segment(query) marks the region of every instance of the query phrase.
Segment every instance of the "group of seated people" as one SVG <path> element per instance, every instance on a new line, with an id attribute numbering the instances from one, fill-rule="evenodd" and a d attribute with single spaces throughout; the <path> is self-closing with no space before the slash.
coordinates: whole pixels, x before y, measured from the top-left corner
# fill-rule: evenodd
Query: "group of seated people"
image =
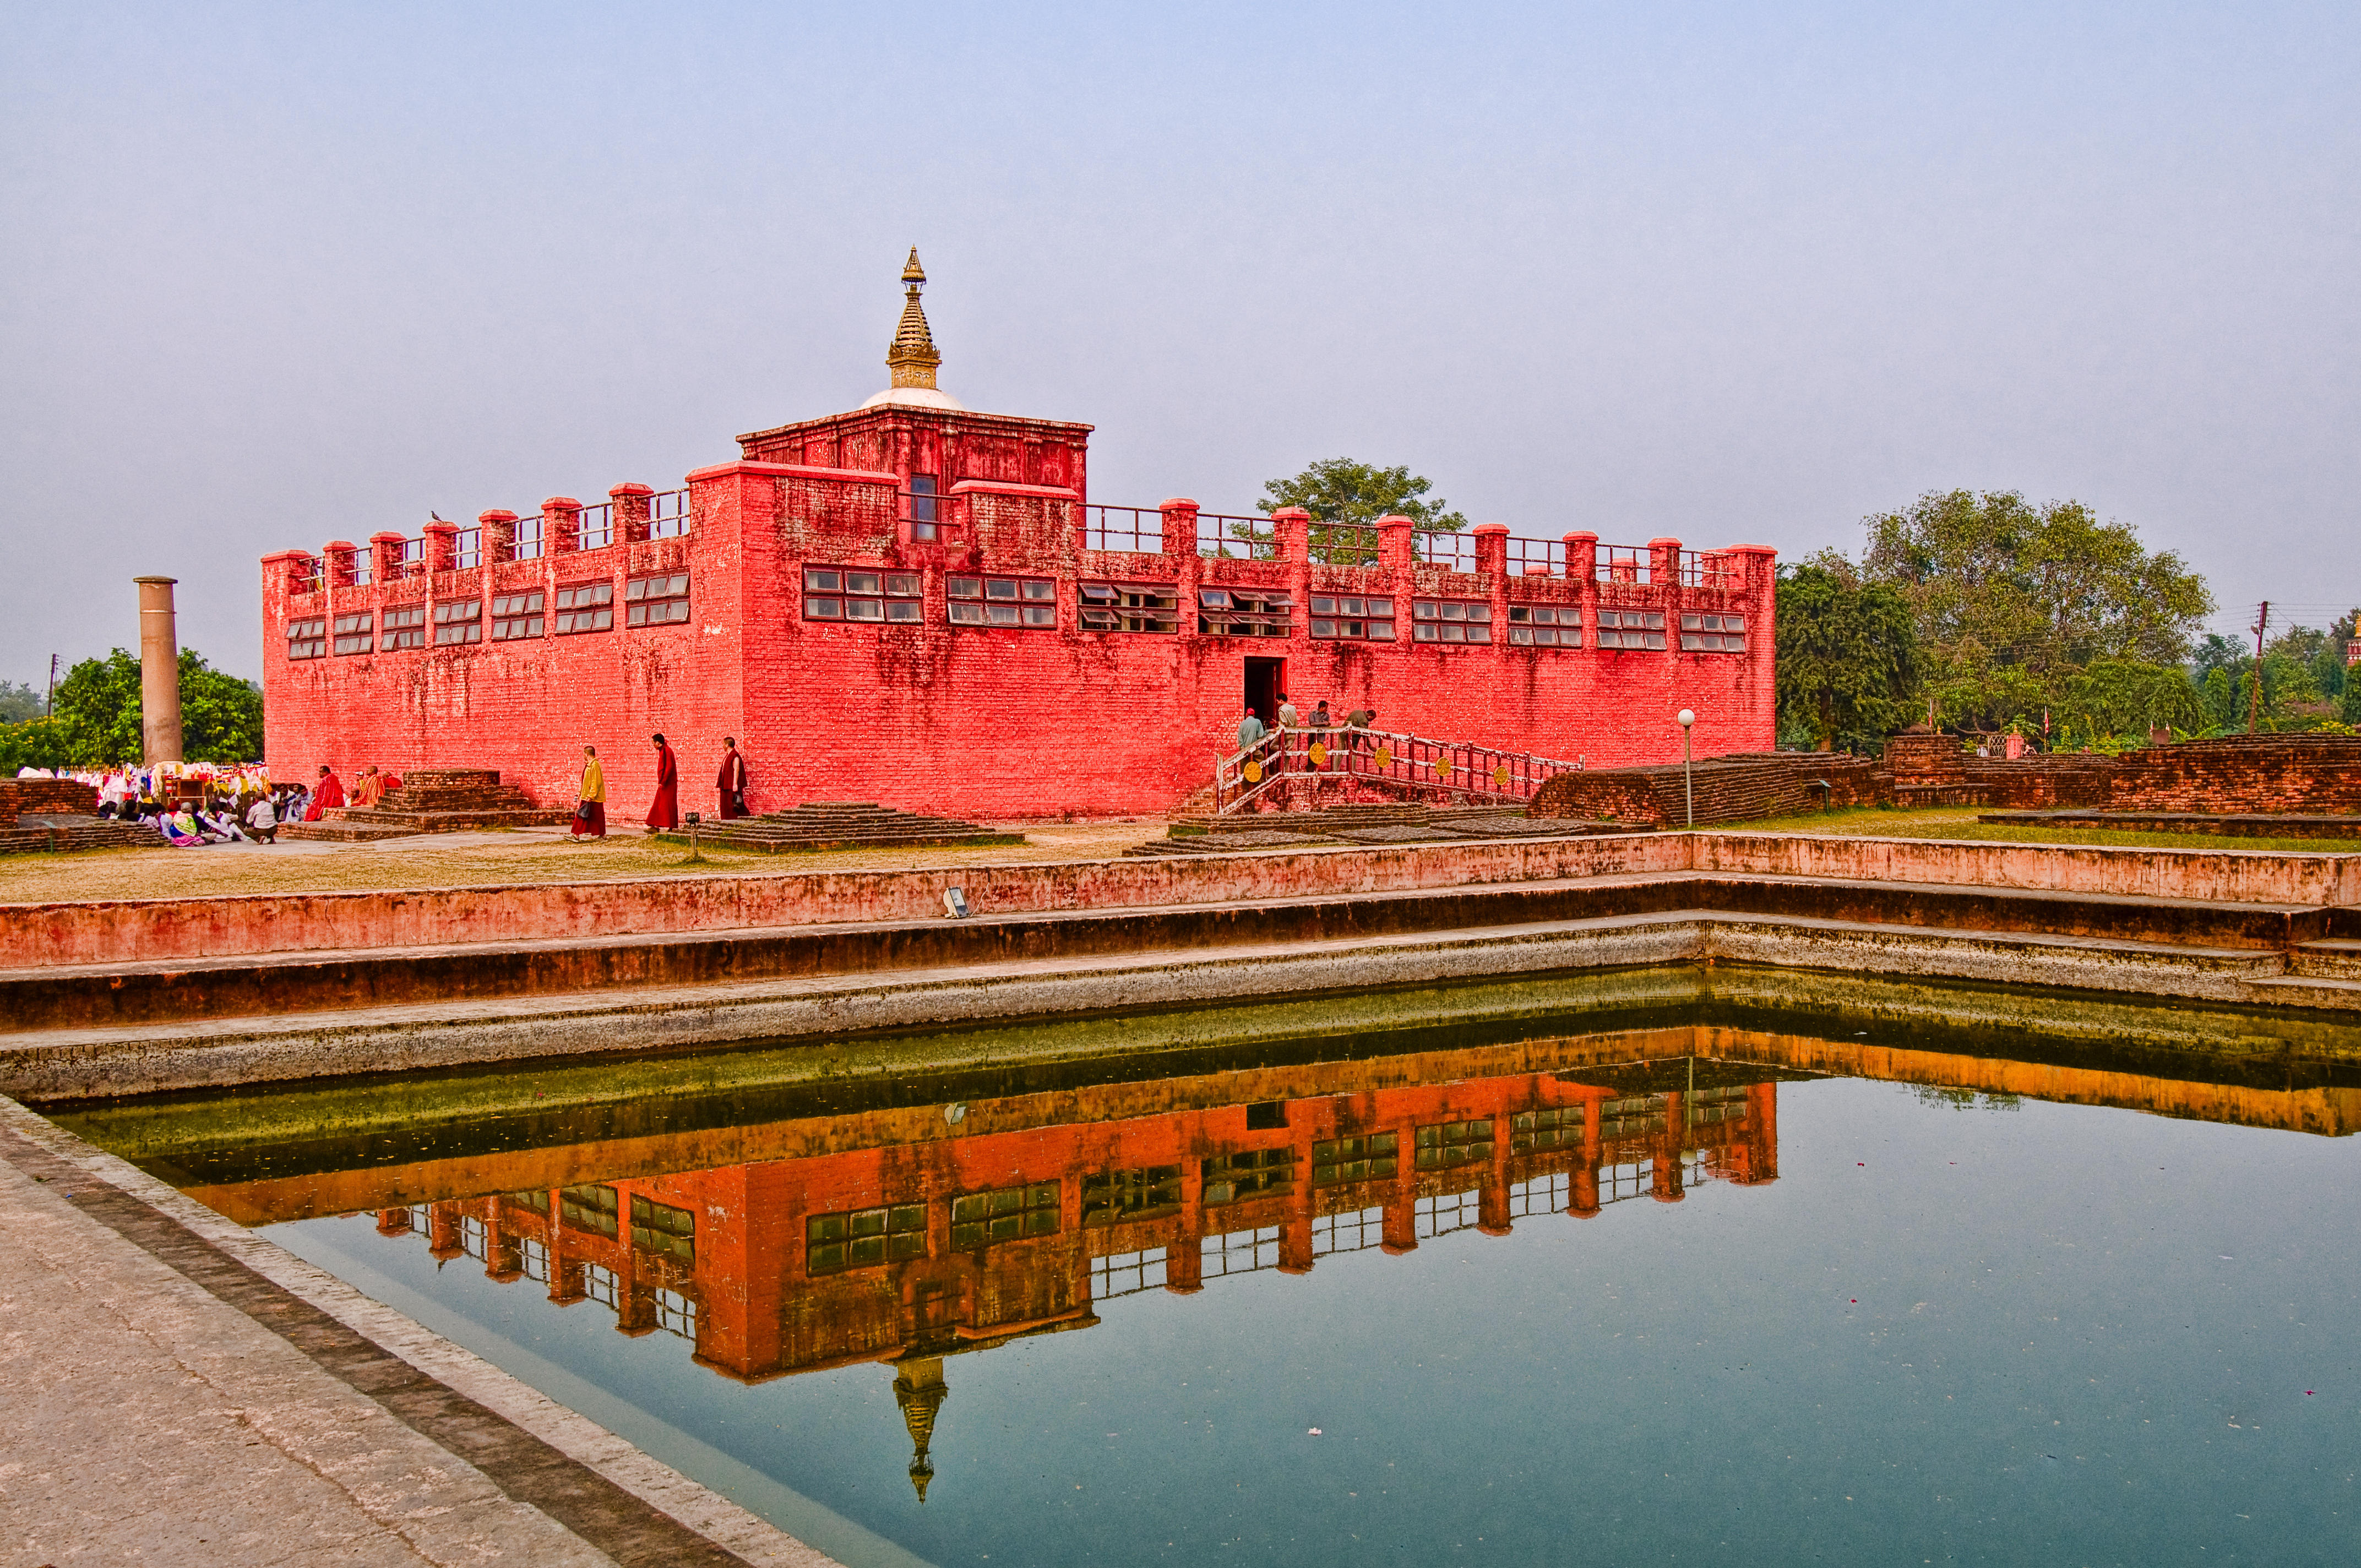
<path id="1" fill-rule="evenodd" d="M 274 842 L 280 823 L 302 818 L 310 793 L 283 785 L 247 799 L 235 796 L 160 803 L 143 797 L 125 816 L 153 824 L 169 843 L 182 847 L 237 841 Z"/>

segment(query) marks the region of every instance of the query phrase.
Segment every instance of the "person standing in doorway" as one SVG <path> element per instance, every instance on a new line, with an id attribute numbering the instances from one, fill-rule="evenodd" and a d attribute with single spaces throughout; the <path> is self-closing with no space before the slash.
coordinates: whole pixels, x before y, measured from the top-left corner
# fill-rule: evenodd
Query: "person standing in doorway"
<path id="1" fill-rule="evenodd" d="M 579 837 L 604 838 L 606 830 L 603 771 L 593 746 L 584 747 L 585 761 L 579 788 L 579 802 L 571 825 L 571 834 Z"/>
<path id="2" fill-rule="evenodd" d="M 1250 704 L 1245 707 L 1236 734 L 1238 749 L 1241 752 L 1250 750 L 1265 738 L 1267 732 L 1260 719 Z"/>
<path id="3" fill-rule="evenodd" d="M 657 755 L 657 776 L 655 792 L 645 820 L 648 832 L 675 829 L 679 826 L 677 797 L 677 762 L 664 735 L 659 732 L 653 735 L 653 743 Z"/>
<path id="4" fill-rule="evenodd" d="M 722 818 L 735 818 L 749 816 L 745 796 L 749 782 L 748 770 L 732 737 L 724 737 L 725 752 L 716 782 L 719 799 L 718 816 Z"/>

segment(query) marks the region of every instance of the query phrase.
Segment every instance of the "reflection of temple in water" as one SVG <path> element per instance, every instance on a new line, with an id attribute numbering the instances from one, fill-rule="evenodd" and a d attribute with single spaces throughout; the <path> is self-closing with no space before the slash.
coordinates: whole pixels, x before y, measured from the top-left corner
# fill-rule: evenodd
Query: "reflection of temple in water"
<path id="1" fill-rule="evenodd" d="M 946 1396 L 943 1358 L 1026 1336 L 1095 1325 L 1093 1304 L 1148 1289 L 1193 1294 L 1213 1279 L 1260 1270 L 1302 1274 L 1328 1255 L 1374 1249 L 1396 1255 L 1463 1229 L 1505 1237 L 1519 1220 L 1558 1212 L 1584 1218 L 1627 1199 L 1675 1201 L 1703 1180 L 1762 1183 L 1776 1179 L 1776 1084 L 1764 1069 L 1680 1059 L 1567 1075 L 1532 1072 L 1239 1104 L 1211 1104 L 1103 1120 L 959 1131 L 938 1111 L 937 1135 L 924 1141 L 869 1141 L 803 1157 L 431 1201 L 378 1211 L 382 1234 L 422 1233 L 436 1259 L 478 1258 L 496 1281 L 540 1283 L 559 1307 L 588 1300 L 611 1309 L 623 1333 L 671 1332 L 692 1342 L 698 1363 L 744 1381 L 872 1360 L 895 1364 L 893 1391 L 916 1444 L 910 1477 L 924 1498 L 933 1424 Z"/>

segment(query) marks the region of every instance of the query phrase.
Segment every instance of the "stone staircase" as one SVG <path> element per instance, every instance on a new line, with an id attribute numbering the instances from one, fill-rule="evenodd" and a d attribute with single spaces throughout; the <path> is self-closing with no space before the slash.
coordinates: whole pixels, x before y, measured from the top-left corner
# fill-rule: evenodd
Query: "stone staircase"
<path id="1" fill-rule="evenodd" d="M 170 846 L 157 830 L 136 821 L 123 822 L 98 817 L 96 787 L 74 780 L 40 778 L 22 780 L 0 780 L 0 854 Z"/>
<path id="2" fill-rule="evenodd" d="M 1022 844 L 1023 835 L 994 832 L 973 823 L 888 808 L 874 802 L 808 802 L 788 810 L 725 820 L 708 817 L 694 835 L 698 845 L 771 853 L 805 852 L 859 848 Z M 692 837 L 685 828 L 657 835 L 667 841 L 687 844 Z"/>
<path id="3" fill-rule="evenodd" d="M 1529 818 L 1521 808 L 1436 807 L 1415 800 L 1336 806 L 1304 811 L 1269 811 L 1224 817 L 1174 820 L 1168 837 L 1125 850 L 1132 857 L 1160 857 L 1326 845 L 1431 842 L 1517 837 L 1563 838 L 1651 829 L 1565 818 Z"/>
<path id="4" fill-rule="evenodd" d="M 376 806 L 330 809 L 320 822 L 291 823 L 281 829 L 281 837 L 295 840 L 369 841 L 425 834 L 564 825 L 571 819 L 571 810 L 538 808 L 516 785 L 503 784 L 496 769 L 422 768 L 404 771 L 401 788 L 389 792 Z"/>

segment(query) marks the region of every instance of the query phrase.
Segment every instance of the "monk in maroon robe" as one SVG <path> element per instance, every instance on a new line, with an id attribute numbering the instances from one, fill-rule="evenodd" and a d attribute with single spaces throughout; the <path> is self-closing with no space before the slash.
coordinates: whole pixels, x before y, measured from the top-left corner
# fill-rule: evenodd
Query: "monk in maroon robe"
<path id="1" fill-rule="evenodd" d="M 749 780 L 746 765 L 736 747 L 734 738 L 725 737 L 725 754 L 716 781 L 719 801 L 718 816 L 723 818 L 743 817 L 749 815 L 744 797 Z"/>
<path id="2" fill-rule="evenodd" d="M 303 818 L 307 821 L 320 821 L 325 810 L 345 806 L 346 798 L 341 782 L 327 764 L 320 767 L 320 780 L 313 791 L 312 802 Z"/>
<path id="3" fill-rule="evenodd" d="M 675 755 L 663 734 L 657 732 L 653 739 L 657 756 L 657 781 L 655 793 L 645 821 L 650 831 L 672 829 L 679 826 L 677 797 L 677 766 Z"/>

